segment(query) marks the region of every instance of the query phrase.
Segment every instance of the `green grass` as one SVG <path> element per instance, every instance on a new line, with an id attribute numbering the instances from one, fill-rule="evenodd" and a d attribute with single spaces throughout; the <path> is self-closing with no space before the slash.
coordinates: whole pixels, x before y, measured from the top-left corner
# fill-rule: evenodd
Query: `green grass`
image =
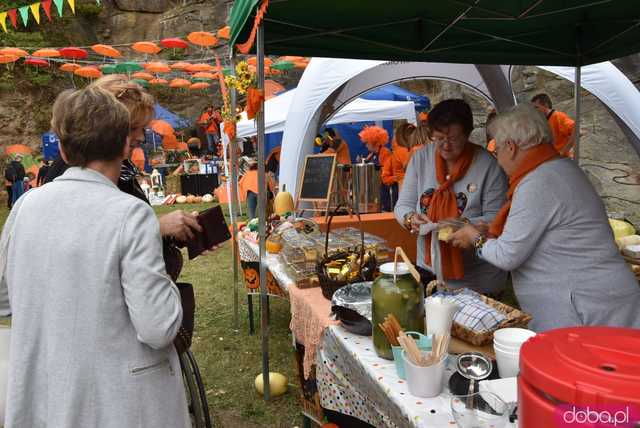
<path id="1" fill-rule="evenodd" d="M 284 396 L 265 402 L 254 388 L 254 379 L 262 370 L 262 360 L 258 305 L 260 300 L 254 297 L 256 333 L 252 337 L 248 333 L 248 317 L 245 291 L 240 279 L 239 286 L 239 329 L 235 332 L 233 324 L 233 269 L 231 243 L 227 243 L 215 252 L 201 256 L 192 261 L 188 261 L 185 253 L 185 265 L 179 281 L 193 283 L 196 294 L 196 324 L 192 349 L 199 365 L 206 389 L 210 412 L 216 428 L 292 427 L 300 424 L 300 409 L 298 403 L 298 383 L 294 368 L 294 357 L 289 327 L 290 309 L 287 300 L 271 298 L 271 322 L 269 328 L 270 371 L 283 373 L 289 378 L 289 391 Z M 190 211 L 200 211 L 211 206 L 202 204 L 154 208 L 159 215 L 181 208 Z M 0 210 L 0 225 L 4 223 L 9 212 L 3 206 Z"/>

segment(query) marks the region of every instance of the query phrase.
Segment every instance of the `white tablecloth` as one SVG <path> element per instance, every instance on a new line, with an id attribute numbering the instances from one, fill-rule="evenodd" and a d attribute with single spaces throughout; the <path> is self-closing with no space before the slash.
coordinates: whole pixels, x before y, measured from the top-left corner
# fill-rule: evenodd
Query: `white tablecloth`
<path id="1" fill-rule="evenodd" d="M 434 398 L 420 398 L 412 396 L 409 392 L 406 383 L 397 376 L 394 362 L 380 358 L 376 355 L 371 338 L 355 335 L 338 326 L 332 326 L 326 329 L 317 354 L 316 378 L 321 400 L 321 405 L 325 408 L 355 417 L 377 427 L 451 428 L 456 426 L 450 408 L 451 395 L 447 387 L 449 378 L 454 371 L 455 357 L 449 357 L 444 383 L 445 387 L 441 395 Z M 511 428 L 515 424 L 507 424 Z"/>

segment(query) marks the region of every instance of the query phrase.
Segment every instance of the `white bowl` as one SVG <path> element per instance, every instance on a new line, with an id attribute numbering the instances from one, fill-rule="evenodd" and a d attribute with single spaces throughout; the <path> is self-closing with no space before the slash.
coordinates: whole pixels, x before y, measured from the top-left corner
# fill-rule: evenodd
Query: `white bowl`
<path id="1" fill-rule="evenodd" d="M 498 371 L 501 378 L 505 378 L 516 377 L 519 372 L 519 353 L 513 354 L 500 351 L 500 349 L 495 349 L 496 359 L 498 367 Z"/>
<path id="2" fill-rule="evenodd" d="M 530 338 L 536 335 L 536 333 L 530 330 L 519 328 L 505 328 L 503 329 L 499 329 L 494 332 L 494 343 L 507 348 L 513 348 L 521 346 L 525 342 Z"/>

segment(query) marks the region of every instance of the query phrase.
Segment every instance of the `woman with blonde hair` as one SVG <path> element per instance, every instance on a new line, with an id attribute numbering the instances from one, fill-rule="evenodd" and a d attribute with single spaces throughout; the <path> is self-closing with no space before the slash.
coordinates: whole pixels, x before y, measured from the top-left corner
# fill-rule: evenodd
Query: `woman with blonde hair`
<path id="1" fill-rule="evenodd" d="M 130 112 L 111 92 L 92 86 L 85 89 L 61 93 L 54 105 L 52 127 L 60 139 L 61 154 L 69 169 L 53 182 L 30 191 L 19 200 L 5 224 L 0 242 L 0 315 L 13 315 L 4 428 L 41 427 L 168 427 L 185 428 L 190 426 L 179 360 L 172 343 L 180 328 L 183 315 L 179 292 L 166 273 L 157 219 L 150 205 L 117 189 L 122 164 L 129 152 Z"/>

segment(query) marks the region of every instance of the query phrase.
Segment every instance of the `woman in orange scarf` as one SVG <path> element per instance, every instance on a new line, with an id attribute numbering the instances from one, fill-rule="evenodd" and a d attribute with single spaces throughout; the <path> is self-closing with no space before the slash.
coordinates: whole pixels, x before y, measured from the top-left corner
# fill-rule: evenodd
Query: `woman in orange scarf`
<path id="1" fill-rule="evenodd" d="M 434 266 L 433 260 L 440 255 L 442 276 L 450 287 L 466 287 L 487 293 L 499 292 L 504 286 L 506 274 L 487 263 L 476 259 L 472 251 L 464 251 L 438 239 L 437 223 L 444 220 L 461 219 L 475 223 L 487 222 L 493 219 L 504 202 L 507 188 L 506 178 L 495 160 L 484 150 L 468 141 L 473 127 L 473 117 L 470 106 L 462 100 L 451 99 L 438 103 L 429 114 L 428 123 L 433 143 L 414 153 L 409 163 L 395 211 L 396 217 L 406 228 L 418 234 L 418 266 L 433 272 L 439 270 L 440 266 Z"/>
<path id="2" fill-rule="evenodd" d="M 634 276 L 622 258 L 614 241 L 603 204 L 589 180 L 576 163 L 560 156 L 553 145 L 552 133 L 544 117 L 530 105 L 521 105 L 511 111 L 498 116 L 491 125 L 490 130 L 496 141 L 497 160 L 509 176 L 510 183 L 507 199 L 485 234 L 479 228 L 467 226 L 452 235 L 450 242 L 457 248 L 475 248 L 479 256 L 496 267 L 511 271 L 515 293 L 522 309 L 534 316 L 529 328 L 539 331 L 568 326 L 583 325 L 596 325 L 640 327 L 640 289 Z"/>

